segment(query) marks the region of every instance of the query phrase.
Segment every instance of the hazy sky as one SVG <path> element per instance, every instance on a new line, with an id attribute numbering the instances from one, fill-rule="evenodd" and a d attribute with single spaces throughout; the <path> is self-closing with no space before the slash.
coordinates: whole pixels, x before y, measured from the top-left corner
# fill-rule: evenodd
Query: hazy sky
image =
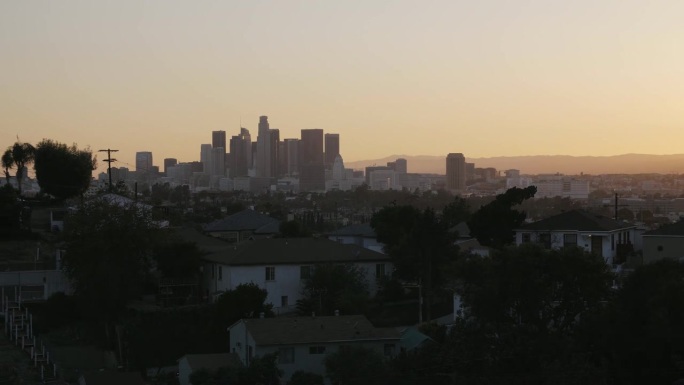
<path id="1" fill-rule="evenodd" d="M 122 166 L 133 165 L 135 151 L 153 151 L 156 166 L 167 156 L 184 161 L 199 160 L 200 143 L 211 143 L 211 130 L 226 130 L 228 136 L 239 133 L 240 119 L 256 139 L 258 115 L 268 115 L 272 127 L 281 129 L 281 138 L 299 137 L 301 128 L 319 128 L 341 135 L 341 152 L 347 162 L 396 154 L 433 155 L 461 152 L 470 157 L 543 154 L 602 155 L 629 153 L 684 153 L 684 1 L 583 0 L 415 1 L 391 0 L 334 1 L 256 0 L 234 1 L 51 1 L 3 0 L 0 4 L 0 146 L 6 147 L 19 138 L 32 143 L 47 138 L 94 149 L 115 148 Z"/>

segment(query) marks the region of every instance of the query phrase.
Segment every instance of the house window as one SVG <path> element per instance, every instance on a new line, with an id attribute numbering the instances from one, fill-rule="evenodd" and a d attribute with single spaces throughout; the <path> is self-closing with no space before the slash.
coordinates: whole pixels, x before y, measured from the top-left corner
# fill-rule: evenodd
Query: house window
<path id="1" fill-rule="evenodd" d="M 325 350 L 325 346 L 312 346 L 310 347 L 309 348 L 309 354 L 324 354 L 326 349 Z"/>
<path id="2" fill-rule="evenodd" d="M 376 279 L 380 279 L 386 276 L 385 268 L 385 264 L 384 263 L 382 264 L 376 264 Z"/>
<path id="3" fill-rule="evenodd" d="M 275 279 L 275 267 L 266 267 L 265 270 L 265 280 L 268 281 L 274 281 Z"/>
<path id="4" fill-rule="evenodd" d="M 541 233 L 543 234 L 539 234 L 539 243 L 544 247 L 548 249 L 552 248 L 551 247 L 551 234 L 549 233 Z"/>
<path id="5" fill-rule="evenodd" d="M 394 356 L 395 349 L 395 345 L 393 344 L 384 344 L 384 355 L 387 356 Z"/>
<path id="6" fill-rule="evenodd" d="M 218 280 L 221 281 L 222 279 L 222 266 L 218 266 Z"/>
<path id="7" fill-rule="evenodd" d="M 577 245 L 577 234 L 564 234 L 564 242 L 563 247 L 576 247 Z"/>
<path id="8" fill-rule="evenodd" d="M 307 265 L 303 266 L 300 266 L 300 278 L 301 280 L 308 279 L 311 277 L 311 266 Z"/>
<path id="9" fill-rule="evenodd" d="M 290 364 L 294 363 L 294 348 L 292 347 L 282 347 L 284 348 L 279 348 L 278 355 L 278 360 L 279 364 Z"/>
<path id="10" fill-rule="evenodd" d="M 529 233 L 522 233 L 522 243 L 530 243 L 531 241 L 531 234 Z"/>
<path id="11" fill-rule="evenodd" d="M 288 306 L 289 300 L 288 301 L 288 296 L 281 296 L 281 306 L 284 307 Z"/>

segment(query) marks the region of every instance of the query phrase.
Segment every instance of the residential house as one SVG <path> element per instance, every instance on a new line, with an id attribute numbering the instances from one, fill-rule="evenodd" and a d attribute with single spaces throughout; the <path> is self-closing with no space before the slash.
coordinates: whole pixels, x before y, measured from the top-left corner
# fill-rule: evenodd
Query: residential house
<path id="1" fill-rule="evenodd" d="M 215 221 L 208 224 L 204 227 L 204 231 L 209 235 L 216 237 L 222 238 L 230 242 L 241 242 L 245 240 L 268 237 L 275 235 L 279 232 L 280 221 L 269 216 L 250 209 L 246 209 L 220 220 Z"/>
<path id="2" fill-rule="evenodd" d="M 684 221 L 680 220 L 679 222 L 671 224 L 666 224 L 657 229 L 643 233 L 643 264 L 651 263 L 666 258 L 683 261 L 684 259 Z"/>
<path id="3" fill-rule="evenodd" d="M 301 299 L 304 280 L 309 277 L 315 265 L 322 264 L 353 264 L 364 272 L 371 296 L 375 294 L 378 286 L 384 277 L 391 274 L 393 267 L 387 255 L 351 244 L 344 244 L 322 238 L 274 238 L 258 239 L 231 244 L 184 229 L 181 233 L 185 240 L 196 242 L 199 248 L 207 253 L 203 258 L 202 272 L 202 286 L 206 295 L 214 296 L 243 284 L 253 283 L 268 291 L 266 302 L 274 304 L 274 311 L 279 314 L 294 311 L 297 300 Z"/>
<path id="4" fill-rule="evenodd" d="M 354 244 L 367 249 L 383 253 L 384 244 L 378 242 L 375 230 L 367 222 L 362 224 L 355 224 L 343 227 L 327 234 L 328 239 L 345 244 Z"/>
<path id="5" fill-rule="evenodd" d="M 547 248 L 559 249 L 565 247 L 576 246 L 603 257 L 608 265 L 618 265 L 624 263 L 627 257 L 633 250 L 633 242 L 635 238 L 635 225 L 588 212 L 583 210 L 571 210 L 542 220 L 524 225 L 520 228 L 515 230 L 515 240 L 517 245 L 528 243 L 538 243 Z"/>
<path id="6" fill-rule="evenodd" d="M 190 377 L 193 372 L 200 369 L 205 369 L 210 371 L 214 371 L 220 368 L 227 367 L 232 367 L 236 368 L 242 365 L 242 364 L 238 356 L 234 353 L 221 353 L 217 354 L 189 354 L 185 355 L 178 360 L 178 379 L 180 385 L 191 385 L 190 381 Z"/>
<path id="7" fill-rule="evenodd" d="M 388 358 L 392 357 L 399 352 L 401 334 L 393 328 L 376 328 L 363 315 L 349 315 L 351 316 L 303 317 L 289 317 L 242 319 L 229 327 L 230 341 L 230 352 L 237 354 L 244 364 L 248 365 L 253 357 L 274 353 L 278 353 L 278 366 L 283 372 L 283 378 L 286 382 L 295 371 L 304 371 L 324 375 L 325 371 L 324 359 L 327 355 L 349 346 L 361 346 L 373 349 Z"/>

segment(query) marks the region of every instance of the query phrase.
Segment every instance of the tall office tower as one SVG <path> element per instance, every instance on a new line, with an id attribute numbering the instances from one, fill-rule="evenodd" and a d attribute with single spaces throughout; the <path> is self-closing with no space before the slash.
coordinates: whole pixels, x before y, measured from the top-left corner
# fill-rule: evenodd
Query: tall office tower
<path id="1" fill-rule="evenodd" d="M 215 176 L 225 176 L 225 149 L 221 147 L 212 148 L 211 157 L 211 162 L 210 175 Z"/>
<path id="2" fill-rule="evenodd" d="M 465 158 L 462 153 L 449 153 L 446 159 L 446 185 L 448 190 L 460 192 L 464 191 L 466 186 L 465 182 L 466 180 Z"/>
<path id="3" fill-rule="evenodd" d="M 270 168 L 271 172 L 271 177 L 279 177 L 279 146 L 280 140 L 279 129 L 270 129 L 270 160 L 271 164 Z"/>
<path id="4" fill-rule="evenodd" d="M 226 132 L 221 130 L 219 131 L 212 131 L 212 148 L 216 148 L 221 147 L 225 149 L 226 147 Z"/>
<path id="5" fill-rule="evenodd" d="M 170 167 L 177 165 L 177 159 L 173 158 L 165 158 L 164 161 L 164 174 L 167 175 L 168 169 Z"/>
<path id="6" fill-rule="evenodd" d="M 271 177 L 271 135 L 267 116 L 260 116 L 260 120 L 258 126 L 257 146 L 256 169 L 256 177 Z"/>
<path id="7" fill-rule="evenodd" d="M 320 191 L 325 190 L 325 174 L 324 153 L 323 149 L 324 141 L 323 129 L 301 129 L 301 139 L 299 147 L 300 188 L 301 191 Z"/>
<path id="8" fill-rule="evenodd" d="M 203 166 L 202 172 L 209 174 L 211 173 L 211 169 L 212 165 L 211 166 L 212 152 L 212 145 L 210 144 L 202 144 L 201 147 L 200 161 L 202 162 Z"/>
<path id="9" fill-rule="evenodd" d="M 288 174 L 287 167 L 287 154 L 286 145 L 285 141 L 280 141 L 278 145 L 278 173 L 279 177 L 285 176 Z"/>
<path id="10" fill-rule="evenodd" d="M 247 163 L 247 169 L 251 169 L 253 166 L 253 145 L 250 133 L 248 129 L 242 127 L 240 132 L 240 136 L 244 143 L 246 153 Z"/>
<path id="11" fill-rule="evenodd" d="M 152 172 L 153 161 L 152 152 L 142 151 L 144 152 L 136 152 L 136 172 Z"/>
<path id="12" fill-rule="evenodd" d="M 395 162 L 394 161 L 395 165 L 394 169 L 396 173 L 407 173 L 407 160 L 403 158 L 398 158 Z"/>
<path id="13" fill-rule="evenodd" d="M 246 177 L 252 161 L 252 146 L 251 137 L 248 130 L 245 128 L 241 128 L 240 135 L 233 136 L 230 141 L 230 154 L 231 163 L 229 164 L 230 174 L 231 177 Z"/>
<path id="14" fill-rule="evenodd" d="M 331 169 L 334 163 L 336 158 L 340 154 L 339 147 L 340 149 L 339 134 L 330 133 L 326 133 L 325 136 L 325 165 L 326 169 Z"/>
<path id="15" fill-rule="evenodd" d="M 222 130 L 218 131 L 212 131 L 212 148 L 223 148 L 223 157 L 225 158 L 226 151 L 228 150 L 227 146 L 226 137 L 226 132 Z M 223 164 L 225 165 L 225 160 L 224 158 Z M 225 175 L 225 169 L 222 174 Z"/>
<path id="16" fill-rule="evenodd" d="M 286 169 L 285 174 L 290 175 L 290 176 L 299 174 L 299 149 L 300 139 L 285 139 L 284 143 L 286 162 Z"/>

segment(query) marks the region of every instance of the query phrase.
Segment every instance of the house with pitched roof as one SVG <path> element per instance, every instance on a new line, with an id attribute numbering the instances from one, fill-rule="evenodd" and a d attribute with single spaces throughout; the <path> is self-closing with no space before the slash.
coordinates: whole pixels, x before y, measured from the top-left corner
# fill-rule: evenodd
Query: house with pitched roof
<path id="1" fill-rule="evenodd" d="M 238 243 L 230 243 L 186 229 L 178 232 L 185 240 L 195 242 L 200 249 L 206 253 L 202 258 L 202 285 L 204 292 L 210 296 L 214 296 L 243 284 L 253 283 L 268 291 L 267 303 L 273 303 L 275 313 L 281 314 L 294 311 L 297 300 L 301 299 L 304 282 L 310 275 L 315 265 L 324 264 L 352 264 L 364 272 L 371 296 L 375 293 L 382 279 L 391 274 L 393 267 L 389 256 L 352 244 L 345 244 L 322 238 L 267 238 L 250 240 Z"/>
<path id="2" fill-rule="evenodd" d="M 278 366 L 283 372 L 283 378 L 286 382 L 295 371 L 305 371 L 325 375 L 324 359 L 327 355 L 349 346 L 361 346 L 373 349 L 389 359 L 399 352 L 401 333 L 393 328 L 375 328 L 364 315 L 348 315 L 350 316 L 302 317 L 288 317 L 243 319 L 228 327 L 230 338 L 230 352 L 238 355 L 244 364 L 248 366 L 252 357 L 278 353 Z"/>
<path id="3" fill-rule="evenodd" d="M 677 260 L 684 260 L 684 219 L 675 223 L 662 225 L 660 228 L 643 233 L 643 264 L 650 263 L 667 258 Z"/>
<path id="4" fill-rule="evenodd" d="M 581 210 L 571 210 L 539 221 L 526 224 L 515 230 L 515 240 L 517 245 L 528 243 L 537 243 L 546 248 L 559 249 L 565 247 L 578 247 L 602 257 L 608 265 L 618 265 L 624 263 L 627 257 L 634 249 L 633 245 L 636 235 L 636 226 L 631 224 Z"/>
<path id="5" fill-rule="evenodd" d="M 372 250 L 383 253 L 384 244 L 378 242 L 376 233 L 369 223 L 365 223 L 363 224 L 354 224 L 343 227 L 327 234 L 328 239 L 345 244 L 353 244 Z"/>
<path id="6" fill-rule="evenodd" d="M 250 209 L 244 210 L 208 224 L 204 228 L 204 232 L 212 236 L 224 239 L 230 242 L 241 242 L 245 240 L 268 237 L 279 233 L 280 221 L 269 216 Z"/>

